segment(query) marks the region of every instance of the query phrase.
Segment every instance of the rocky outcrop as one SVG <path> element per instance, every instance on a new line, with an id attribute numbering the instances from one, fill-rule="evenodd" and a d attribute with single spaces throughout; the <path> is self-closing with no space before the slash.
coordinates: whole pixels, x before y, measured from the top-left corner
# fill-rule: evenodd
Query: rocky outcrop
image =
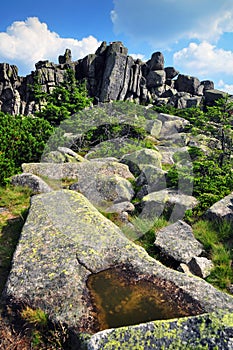
<path id="1" fill-rule="evenodd" d="M 38 107 L 34 100 L 33 93 L 33 86 L 37 81 L 42 87 L 42 91 L 47 92 L 51 91 L 55 86 L 63 81 L 67 68 L 73 69 L 77 80 L 85 80 L 87 83 L 87 88 L 90 96 L 94 98 L 94 103 L 103 102 L 107 102 L 113 100 L 124 100 L 135 101 L 139 103 L 170 104 L 179 108 L 183 108 L 197 106 L 202 102 L 210 105 L 217 99 L 223 96 L 224 92 L 214 90 L 214 86 L 213 82 L 207 80 L 202 82 L 195 77 L 181 74 L 173 67 L 164 67 L 164 55 L 160 52 L 153 53 L 150 60 L 143 62 L 128 55 L 128 51 L 121 42 L 115 42 L 108 44 L 104 41 L 96 52 L 76 61 L 72 61 L 71 51 L 67 49 L 64 55 L 60 55 L 58 59 L 59 64 L 52 63 L 48 61 L 40 61 L 35 65 L 37 69 L 25 77 L 19 77 L 17 67 L 6 63 L 0 63 L 0 110 L 12 114 L 22 114 L 26 115 L 34 113 Z"/>

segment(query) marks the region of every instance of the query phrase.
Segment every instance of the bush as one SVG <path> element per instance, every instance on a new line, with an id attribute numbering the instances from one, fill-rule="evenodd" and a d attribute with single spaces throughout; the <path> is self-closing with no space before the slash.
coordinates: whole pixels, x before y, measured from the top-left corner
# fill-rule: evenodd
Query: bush
<path id="1" fill-rule="evenodd" d="M 38 118 L 19 116 L 13 116 L 6 114 L 0 112 L 0 184 L 5 184 L 8 178 L 16 173 L 21 171 L 21 164 L 27 162 L 35 162 L 39 161 L 47 141 L 54 130 L 47 121 Z"/>

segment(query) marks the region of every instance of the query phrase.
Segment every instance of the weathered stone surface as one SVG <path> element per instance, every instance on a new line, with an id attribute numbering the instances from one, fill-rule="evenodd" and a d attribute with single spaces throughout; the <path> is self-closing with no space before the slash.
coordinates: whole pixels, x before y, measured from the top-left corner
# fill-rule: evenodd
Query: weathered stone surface
<path id="1" fill-rule="evenodd" d="M 151 70 L 148 75 L 147 78 L 147 85 L 148 89 L 155 88 L 161 86 L 163 86 L 165 83 L 166 78 L 165 71 L 163 70 L 155 70 L 157 71 Z"/>
<path id="2" fill-rule="evenodd" d="M 166 172 L 161 169 L 149 164 L 148 164 L 144 166 L 142 171 L 138 178 L 137 177 L 136 185 L 139 186 L 147 185 L 147 187 L 148 193 L 161 190 L 165 188 L 166 188 L 166 180 L 165 176 Z"/>
<path id="3" fill-rule="evenodd" d="M 112 204 L 124 202 L 130 202 L 134 195 L 134 191 L 130 182 L 123 178 L 117 175 L 113 175 L 101 173 L 97 174 L 89 173 L 86 170 L 84 174 L 80 174 L 78 182 L 70 186 L 70 190 L 75 190 L 80 192 L 94 204 L 101 207 L 106 208 L 107 212 L 109 211 L 109 204 L 113 210 Z"/>
<path id="4" fill-rule="evenodd" d="M 166 67 L 165 70 L 166 75 L 166 79 L 172 79 L 176 77 L 179 73 L 179 71 L 178 71 L 173 67 Z"/>
<path id="5" fill-rule="evenodd" d="M 19 244 L 13 259 L 13 265 L 5 291 L 5 295 L 14 299 L 29 302 L 46 310 L 57 320 L 65 321 L 76 327 L 81 317 L 88 311 L 84 301 L 80 302 L 86 287 L 85 278 L 91 273 L 97 272 L 115 265 L 130 264 L 139 275 L 156 276 L 171 281 L 181 287 L 186 293 L 200 301 L 206 311 L 216 310 L 216 306 L 227 309 L 233 309 L 232 298 L 221 292 L 200 279 L 184 275 L 166 268 L 155 260 L 148 256 L 144 249 L 130 242 L 123 234 L 118 227 L 101 215 L 88 201 L 83 195 L 67 190 L 61 190 L 33 197 L 30 212 L 22 232 Z"/>
<path id="6" fill-rule="evenodd" d="M 65 163 L 61 164 L 49 163 L 26 163 L 22 164 L 22 168 L 24 172 L 29 172 L 37 175 L 59 180 L 64 178 L 79 179 L 81 175 L 83 177 L 92 175 L 93 176 L 98 173 L 107 175 L 111 175 L 115 174 L 127 179 L 133 179 L 134 177 L 126 165 L 117 162 L 113 162 L 111 161 L 98 161 L 74 163 Z"/>
<path id="7" fill-rule="evenodd" d="M 180 320 L 172 320 L 152 322 L 129 327 L 125 327 L 114 329 L 105 330 L 94 335 L 85 342 L 88 350 L 96 350 L 107 349 L 105 350 L 120 349 L 124 350 L 133 349 L 143 349 L 147 350 L 156 349 L 210 349 L 214 348 L 219 349 L 232 349 L 233 345 L 232 337 L 233 327 L 233 317 L 232 313 L 228 314 L 223 313 L 221 314 L 213 314 L 203 315 L 187 318 Z"/>
<path id="8" fill-rule="evenodd" d="M 62 190 L 33 197 L 29 214 L 13 258 L 12 268 L 4 292 L 4 296 L 11 305 L 29 305 L 34 308 L 40 308 L 46 312 L 52 321 L 65 323 L 75 334 L 95 332 L 96 319 L 95 312 L 86 283 L 88 278 L 92 274 L 115 266 L 129 273 L 129 279 L 134 275 L 135 280 L 161 281 L 165 288 L 172 288 L 171 299 L 179 295 L 178 303 L 182 300 L 192 305 L 200 312 L 212 312 L 218 310 L 233 311 L 233 297 L 219 291 L 204 281 L 194 276 L 188 276 L 167 268 L 149 256 L 144 249 L 128 240 L 117 226 L 100 214 L 83 195 L 72 191 Z M 143 343 L 147 337 L 146 333 L 135 340 L 131 334 L 135 329 L 156 326 L 157 322 L 150 322 L 143 325 L 126 327 L 119 329 L 123 342 L 126 329 L 129 333 L 127 340 L 128 347 L 131 341 L 136 341 L 136 345 Z M 98 335 L 114 332 L 114 336 L 117 341 L 117 330 L 112 330 Z M 192 322 L 192 318 L 188 318 L 186 322 Z M 150 335 L 154 339 L 159 337 Z"/>
<path id="9" fill-rule="evenodd" d="M 60 164 L 52 163 L 35 163 L 23 164 L 23 170 L 27 169 L 31 172 L 43 177 L 56 180 L 61 180 L 65 178 L 70 179 L 77 179 L 78 182 L 73 183 L 70 187 L 71 190 L 79 191 L 84 195 L 95 205 L 102 208 L 104 210 L 116 203 L 132 200 L 134 193 L 132 186 L 128 179 L 134 179 L 134 177 L 126 165 L 117 162 L 109 161 L 94 161 L 90 162 L 88 161 L 77 163 L 64 163 Z"/>
<path id="10" fill-rule="evenodd" d="M 167 103 L 179 108 L 183 108 L 200 105 L 199 104 L 204 90 L 207 103 L 222 96 L 216 93 L 210 97 L 208 91 L 214 88 L 213 83 L 207 80 L 200 83 L 197 78 L 180 74 L 176 80 L 171 80 L 176 77 L 179 72 L 173 67 L 168 67 L 164 69 L 164 58 L 162 52 L 155 52 L 149 61 L 143 62 L 128 55 L 128 49 L 119 41 L 108 44 L 104 41 L 99 48 L 93 53 L 77 61 L 72 61 L 71 51 L 66 49 L 65 54 L 58 57 L 58 64 L 47 61 L 40 61 L 35 65 L 36 69 L 29 75 L 25 77 L 18 77 L 17 67 L 3 62 L 0 66 L 0 110 L 7 113 L 28 115 L 34 113 L 38 108 L 31 92 L 31 87 L 35 81 L 35 77 L 41 77 L 39 82 L 42 86 L 42 91 L 49 92 L 58 84 L 63 82 L 67 68 L 73 69 L 77 80 L 86 80 L 89 95 L 94 98 L 94 103 L 103 102 L 113 100 L 126 100 L 147 103 L 153 100 L 155 104 Z M 178 94 L 186 94 L 181 96 Z"/>
<path id="11" fill-rule="evenodd" d="M 212 220 L 227 220 L 232 223 L 233 221 L 233 191 L 232 193 L 222 199 L 216 203 L 211 206 L 207 211 L 205 215 L 206 215 L 206 217 Z"/>
<path id="12" fill-rule="evenodd" d="M 52 191 L 52 189 L 46 184 L 47 183 L 37 176 L 30 173 L 24 173 L 22 174 L 16 175 L 11 178 L 11 184 L 15 186 L 20 186 L 27 187 L 31 188 L 34 194 L 42 193 L 46 193 Z"/>
<path id="13" fill-rule="evenodd" d="M 175 87 L 177 90 L 178 91 L 183 92 L 187 92 L 191 94 L 192 95 L 198 95 L 198 89 L 200 85 L 200 82 L 198 78 L 187 75 L 179 74 L 179 75 L 175 83 Z"/>
<path id="14" fill-rule="evenodd" d="M 195 197 L 187 195 L 180 193 L 176 190 L 169 189 L 165 189 L 160 191 L 150 193 L 142 198 L 141 207 L 142 205 L 142 211 L 141 215 L 146 218 L 150 218 L 153 219 L 153 217 L 158 217 L 162 214 L 164 210 L 171 213 L 170 220 L 172 221 L 176 221 L 183 218 L 184 214 L 187 209 L 191 209 L 195 207 L 198 203 Z"/>
<path id="15" fill-rule="evenodd" d="M 159 151 L 162 157 L 162 164 L 171 164 L 171 165 L 177 162 L 177 155 L 179 154 L 183 154 L 183 158 L 189 159 L 188 148 L 186 147 L 171 147 L 173 146 L 167 147 L 158 145 L 157 148 Z"/>
<path id="16" fill-rule="evenodd" d="M 143 149 L 127 154 L 121 158 L 121 162 L 128 165 L 130 170 L 133 174 L 138 174 L 143 170 L 144 166 L 149 164 L 161 169 L 161 156 L 158 151 L 151 149 Z"/>
<path id="17" fill-rule="evenodd" d="M 153 53 L 150 60 L 148 62 L 147 60 L 147 64 L 149 68 L 149 69 L 154 71 L 157 70 L 163 70 L 164 68 L 164 57 L 162 53 L 160 52 L 156 52 L 154 53 Z"/>
<path id="18" fill-rule="evenodd" d="M 214 265 L 211 260 L 208 259 L 204 257 L 194 257 L 189 261 L 188 265 L 192 273 L 202 278 L 205 278 L 210 275 L 211 270 L 214 266 Z"/>
<path id="19" fill-rule="evenodd" d="M 57 151 L 52 151 L 42 156 L 42 162 L 51 163 L 62 163 L 73 162 L 73 163 L 86 161 L 87 160 L 75 152 L 70 149 L 66 147 L 58 147 Z"/>
<path id="20" fill-rule="evenodd" d="M 159 248 L 165 255 L 174 259 L 178 262 L 189 263 L 192 258 L 200 255 L 203 251 L 203 247 L 201 243 L 196 240 L 193 234 L 192 229 L 188 224 L 183 221 L 179 220 L 179 221 L 162 229 L 158 231 L 156 235 L 155 246 Z"/>
<path id="21" fill-rule="evenodd" d="M 206 89 L 205 91 L 204 89 L 204 94 L 205 104 L 208 106 L 213 106 L 216 100 L 222 98 L 224 98 L 226 96 L 226 92 L 221 91 L 216 89 Z"/>

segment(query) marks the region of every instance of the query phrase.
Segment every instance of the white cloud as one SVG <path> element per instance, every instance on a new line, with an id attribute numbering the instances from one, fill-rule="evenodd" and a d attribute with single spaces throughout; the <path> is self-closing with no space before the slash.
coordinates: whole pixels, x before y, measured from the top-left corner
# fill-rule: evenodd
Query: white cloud
<path id="1" fill-rule="evenodd" d="M 173 54 L 174 64 L 180 71 L 184 71 L 189 74 L 203 77 L 220 74 L 233 75 L 233 52 L 217 48 L 209 43 L 205 41 L 199 44 L 191 42 L 188 47 L 185 48 Z"/>
<path id="2" fill-rule="evenodd" d="M 228 84 L 226 83 L 222 80 L 220 80 L 217 84 L 217 88 L 230 94 L 233 95 L 233 84 Z"/>
<path id="3" fill-rule="evenodd" d="M 114 0 L 114 9 L 111 13 L 111 17 L 114 27 L 116 33 L 123 33 L 130 36 L 137 41 L 143 41 L 148 42 L 154 46 L 161 47 L 166 47 L 182 39 L 190 39 L 192 38 L 214 42 L 225 32 L 233 32 L 233 1 L 231 0 L 153 0 Z"/>
<path id="4" fill-rule="evenodd" d="M 129 55 L 135 59 L 139 59 L 143 61 L 145 61 L 145 55 L 139 53 L 137 54 L 131 54 Z"/>
<path id="5" fill-rule="evenodd" d="M 67 48 L 71 49 L 73 61 L 83 57 L 90 53 L 95 52 L 101 43 L 93 36 L 89 36 L 80 40 L 69 38 L 62 38 L 56 33 L 49 30 L 46 23 L 41 23 L 37 17 L 31 17 L 24 21 L 16 21 L 9 27 L 8 27 L 6 32 L 0 32 L 0 61 L 4 61 L 16 64 L 23 72 L 23 74 L 28 73 L 34 69 L 34 64 L 40 60 L 48 59 L 54 62 L 57 62 L 57 57 L 65 52 L 66 47 Z"/>

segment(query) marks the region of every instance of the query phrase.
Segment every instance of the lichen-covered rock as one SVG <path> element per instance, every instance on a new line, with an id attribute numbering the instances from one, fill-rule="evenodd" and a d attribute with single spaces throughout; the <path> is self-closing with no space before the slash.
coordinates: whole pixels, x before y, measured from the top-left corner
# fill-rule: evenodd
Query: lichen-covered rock
<path id="1" fill-rule="evenodd" d="M 23 174 L 16 175 L 11 178 L 11 184 L 15 186 L 19 186 L 28 187 L 32 189 L 32 191 L 34 194 L 51 192 L 52 190 L 50 186 L 44 181 L 39 177 L 30 173 L 21 173 Z"/>
<path id="2" fill-rule="evenodd" d="M 131 172 L 136 175 L 141 173 L 140 172 L 143 170 L 144 166 L 149 164 L 161 169 L 161 156 L 159 152 L 155 150 L 151 149 L 146 149 L 146 148 L 131 153 L 126 155 L 121 158 L 121 162 L 128 165 Z"/>
<path id="3" fill-rule="evenodd" d="M 52 151 L 42 156 L 42 162 L 51 163 L 60 163 L 73 162 L 73 163 L 85 161 L 87 160 L 75 152 L 70 149 L 66 147 L 58 147 L 57 151 Z"/>
<path id="4" fill-rule="evenodd" d="M 99 174 L 88 173 L 86 172 L 84 176 L 80 174 L 78 182 L 70 186 L 70 189 L 78 191 L 83 194 L 87 198 L 95 205 L 105 210 L 110 206 L 113 210 L 113 204 L 119 203 L 127 201 L 130 202 L 133 197 L 134 193 L 133 187 L 129 181 L 115 174 L 111 175 Z"/>
<path id="5" fill-rule="evenodd" d="M 183 218 L 184 214 L 187 209 L 191 209 L 195 207 L 198 203 L 197 199 L 195 197 L 185 194 L 179 192 L 179 191 L 171 189 L 166 189 L 159 191 L 150 193 L 142 198 L 141 207 L 142 205 L 142 217 L 148 218 L 159 217 L 165 209 L 167 211 L 171 214 L 170 221 L 176 221 Z"/>
<path id="6" fill-rule="evenodd" d="M 143 168 L 142 172 L 140 174 L 137 179 L 136 184 L 137 186 L 141 186 L 146 185 L 147 187 L 147 194 L 155 191 L 159 191 L 166 188 L 166 177 L 165 179 L 166 172 L 161 169 L 149 164 L 146 164 Z"/>
<path id="7" fill-rule="evenodd" d="M 215 220 L 226 220 L 232 223 L 233 221 L 233 191 L 232 193 L 222 199 L 211 206 L 207 211 L 205 215 L 208 219 Z"/>
<path id="8" fill-rule="evenodd" d="M 164 228 L 158 231 L 156 235 L 155 246 L 161 250 L 165 255 L 174 259 L 178 262 L 189 263 L 192 258 L 200 255 L 203 251 L 203 247 L 201 243 L 195 239 L 192 230 L 191 226 L 183 221 L 179 220 L 179 221 Z"/>
<path id="9" fill-rule="evenodd" d="M 157 321 L 129 327 L 125 327 L 114 329 L 105 330 L 94 335 L 89 339 L 85 341 L 86 346 L 88 350 L 108 350 L 119 349 L 123 350 L 134 349 L 142 349 L 146 350 L 157 349 L 179 350 L 184 349 L 218 349 L 225 350 L 233 348 L 233 341 L 232 337 L 233 329 L 233 314 L 216 314 L 211 314 L 203 315 L 177 320 Z"/>
<path id="10" fill-rule="evenodd" d="M 69 329 L 78 336 L 79 333 L 92 333 L 96 326 L 96 314 L 87 285 L 87 280 L 90 275 L 117 266 L 118 270 L 128 274 L 128 278 L 133 279 L 131 283 L 136 283 L 141 280 L 158 281 L 166 288 L 171 288 L 172 292 L 166 291 L 171 298 L 179 297 L 176 302 L 188 303 L 188 305 L 196 305 L 192 312 L 212 312 L 218 310 L 233 311 L 233 298 L 210 285 L 197 277 L 185 275 L 167 268 L 149 256 L 144 249 L 128 240 L 119 228 L 99 213 L 82 194 L 66 190 L 61 190 L 33 197 L 30 211 L 20 237 L 13 259 L 12 267 L 4 293 L 4 298 L 8 301 L 8 305 L 29 305 L 34 308 L 40 308 L 47 313 L 52 321 L 65 323 Z M 145 332 L 133 340 L 137 344 L 143 343 L 147 336 Z M 133 332 L 134 326 L 125 328 Z M 131 334 L 127 339 L 131 345 Z M 149 322 L 146 327 L 151 327 Z M 139 330 L 141 326 L 136 326 Z M 116 332 L 114 336 L 117 339 Z"/>
<path id="11" fill-rule="evenodd" d="M 134 179 L 134 177 L 126 165 L 117 162 L 109 161 L 98 161 L 88 162 L 88 161 L 77 163 L 65 163 L 61 164 L 51 163 L 26 163 L 22 164 L 22 168 L 24 172 L 28 172 L 32 173 L 36 175 L 48 177 L 48 178 L 60 180 L 64 178 L 78 179 L 83 176 L 83 177 L 92 175 L 93 176 L 98 173 L 109 175 L 115 174 L 127 179 Z"/>

